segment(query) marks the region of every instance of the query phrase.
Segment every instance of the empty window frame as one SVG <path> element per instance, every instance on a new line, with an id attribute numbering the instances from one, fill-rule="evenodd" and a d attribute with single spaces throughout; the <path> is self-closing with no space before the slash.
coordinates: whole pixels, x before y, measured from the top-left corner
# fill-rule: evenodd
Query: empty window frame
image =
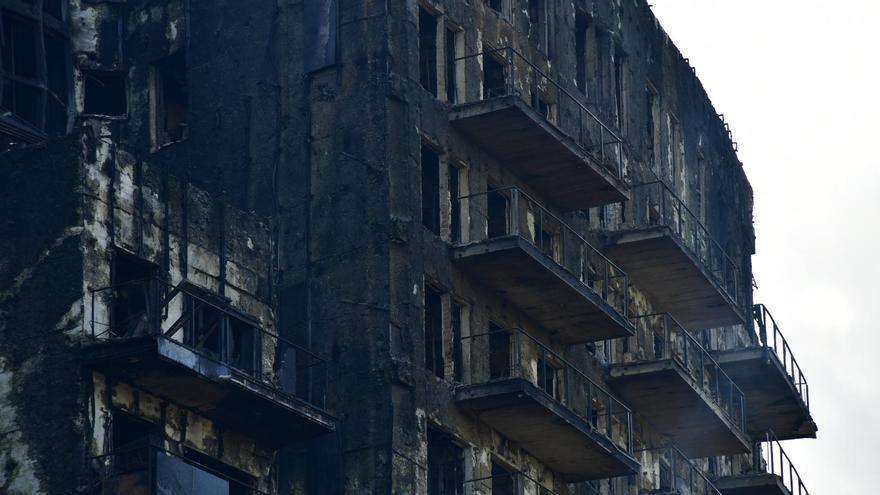
<path id="1" fill-rule="evenodd" d="M 158 273 L 158 267 L 147 261 L 121 250 L 115 250 L 113 255 L 111 271 L 113 290 L 113 303 L 110 309 L 110 336 L 120 338 L 136 337 L 146 335 L 150 329 L 150 316 L 154 313 L 153 308 L 155 302 L 152 297 L 154 288 L 153 280 Z"/>
<path id="2" fill-rule="evenodd" d="M 442 306 L 442 297 L 440 292 L 427 285 L 424 288 L 424 332 L 425 354 L 425 367 L 433 372 L 436 377 L 444 378 L 445 374 L 445 364 L 443 355 Z"/>
<path id="3" fill-rule="evenodd" d="M 428 495 L 457 495 L 463 492 L 464 473 L 463 466 L 464 462 L 463 449 L 453 442 L 447 434 L 429 426 L 427 432 L 427 479 L 428 483 L 427 490 Z"/>
<path id="4" fill-rule="evenodd" d="M 445 38 L 444 46 L 445 66 L 445 97 L 447 102 L 454 104 L 461 102 L 464 97 L 459 93 L 464 90 L 464 84 L 465 65 L 464 60 L 461 60 L 464 55 L 464 30 L 454 28 L 447 23 L 444 30 Z"/>
<path id="5" fill-rule="evenodd" d="M 645 113 L 646 111 L 646 125 L 645 129 L 646 145 L 646 158 L 652 170 L 659 176 L 659 154 L 660 130 L 659 125 L 661 121 L 660 110 L 660 100 L 658 92 L 649 84 L 646 88 L 645 94 L 646 98 Z"/>
<path id="6" fill-rule="evenodd" d="M 505 191 L 499 189 L 491 184 L 489 184 L 489 191 L 486 196 L 487 198 L 487 237 L 490 239 L 505 236 L 509 234 L 510 216 L 509 207 L 510 201 Z"/>
<path id="7" fill-rule="evenodd" d="M 628 96 L 627 87 L 628 79 L 626 67 L 626 57 L 621 48 L 616 44 L 613 62 L 614 92 L 615 116 L 618 129 L 624 130 L 627 118 L 627 100 Z"/>
<path id="8" fill-rule="evenodd" d="M 463 167 L 449 161 L 447 168 L 447 189 L 449 209 L 449 240 L 454 243 L 462 241 L 463 222 L 462 215 L 462 198 L 466 195 L 465 190 L 466 171 Z"/>
<path id="9" fill-rule="evenodd" d="M 584 95 L 588 95 L 588 85 L 589 83 L 588 70 L 590 66 L 588 62 L 588 35 L 589 23 L 587 15 L 577 10 L 576 17 L 575 43 L 576 63 L 576 85 Z"/>
<path id="10" fill-rule="evenodd" d="M 423 144 L 420 155 L 422 179 L 422 222 L 425 227 L 436 235 L 440 236 L 440 227 L 441 223 L 440 212 L 440 155 L 428 146 Z"/>
<path id="11" fill-rule="evenodd" d="M 261 334 L 255 325 L 221 308 L 220 304 L 210 304 L 203 298 L 187 295 L 185 311 L 189 318 L 185 333 L 185 343 L 198 353 L 210 359 L 224 363 L 250 376 L 258 376 L 261 372 Z"/>
<path id="12" fill-rule="evenodd" d="M 488 99 L 507 95 L 507 85 L 506 64 L 500 60 L 493 54 L 482 55 L 483 71 L 482 89 L 483 99 Z"/>
<path id="13" fill-rule="evenodd" d="M 490 322 L 488 334 L 489 338 L 489 375 L 490 379 L 507 378 L 511 376 L 512 367 L 511 340 L 511 336 L 510 332 L 494 322 Z"/>
<path id="14" fill-rule="evenodd" d="M 548 8 L 551 3 L 545 0 L 528 0 L 527 11 L 529 19 L 529 39 L 530 43 L 549 57 L 550 56 L 549 45 L 550 34 L 549 29 L 549 21 Z"/>
<path id="15" fill-rule="evenodd" d="M 508 0 L 483 0 L 484 4 L 489 8 L 497 13 L 503 17 L 506 17 L 507 13 L 507 4 Z"/>
<path id="16" fill-rule="evenodd" d="M 492 465 L 491 478 L 491 495 L 517 495 L 517 480 L 514 471 L 506 467 L 493 459 Z"/>
<path id="17" fill-rule="evenodd" d="M 679 122 L 677 118 L 671 113 L 667 113 L 667 149 L 668 177 L 669 183 L 676 194 L 681 194 L 684 171 L 684 147 L 683 138 Z"/>
<path id="18" fill-rule="evenodd" d="M 83 113 L 90 115 L 96 115 L 112 117 L 121 117 L 127 115 L 127 98 L 126 79 L 124 73 L 112 71 L 95 71 L 87 70 L 83 71 L 84 91 Z"/>
<path id="19" fill-rule="evenodd" d="M 557 362 L 555 357 L 550 355 L 544 355 L 537 358 L 537 383 L 539 388 L 555 399 L 561 400 L 561 381 L 562 369 L 561 365 Z"/>
<path id="20" fill-rule="evenodd" d="M 438 61 L 437 54 L 438 18 L 421 5 L 418 8 L 419 24 L 419 60 L 420 82 L 423 88 L 435 96 L 438 96 Z"/>
<path id="21" fill-rule="evenodd" d="M 178 52 L 155 63 L 152 69 L 152 101 L 151 112 L 154 149 L 179 141 L 186 139 L 188 131 L 189 92 L 187 78 L 187 69 L 185 56 L 184 52 Z"/>
<path id="22" fill-rule="evenodd" d="M 462 339 L 467 311 L 464 305 L 452 299 L 450 306 L 450 322 L 453 345 L 453 376 L 456 382 L 462 383 L 464 379 L 462 345 Z"/>
<path id="23" fill-rule="evenodd" d="M 0 129 L 17 139 L 37 142 L 44 134 L 49 136 L 67 133 L 68 127 L 68 105 L 69 89 L 67 43 L 63 37 L 36 20 L 5 10 L 0 10 L 0 97 Z"/>

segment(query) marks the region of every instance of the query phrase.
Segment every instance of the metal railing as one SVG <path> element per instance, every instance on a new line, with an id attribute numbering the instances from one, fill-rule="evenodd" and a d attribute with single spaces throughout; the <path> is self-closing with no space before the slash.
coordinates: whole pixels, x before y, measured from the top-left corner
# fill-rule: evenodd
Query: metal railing
<path id="1" fill-rule="evenodd" d="M 266 329 L 220 300 L 212 298 L 184 281 L 173 286 L 158 278 L 152 277 L 91 290 L 91 318 L 88 337 L 97 341 L 134 339 L 152 336 L 185 348 L 201 357 L 225 366 L 237 377 L 260 389 L 303 401 L 324 409 L 328 369 L 326 361 L 304 348 Z M 102 307 L 106 322 L 97 317 L 98 307 Z"/>
<path id="2" fill-rule="evenodd" d="M 765 473 L 777 475 L 792 495 L 808 495 L 809 493 L 797 470 L 791 460 L 785 452 L 776 436 L 772 431 L 768 431 L 765 436 L 762 442 L 758 444 L 754 450 L 756 468 Z"/>
<path id="3" fill-rule="evenodd" d="M 769 310 L 762 304 L 755 304 L 753 308 L 753 317 L 757 325 L 759 342 L 764 348 L 774 352 L 782 363 L 791 383 L 802 397 L 808 410 L 810 405 L 809 386 L 805 377 L 787 341 L 783 335 Z"/>
<path id="4" fill-rule="evenodd" d="M 158 445 L 153 444 L 146 439 L 124 446 L 115 452 L 90 458 L 90 464 L 99 477 L 100 493 L 107 495 L 124 495 L 135 493 L 234 493 L 254 495 L 270 495 L 254 487 L 253 480 L 240 479 L 203 464 L 194 459 L 183 456 Z"/>
<path id="5" fill-rule="evenodd" d="M 698 386 L 707 393 L 715 404 L 721 408 L 731 423 L 741 431 L 745 431 L 746 408 L 744 394 L 704 347 L 668 313 L 655 313 L 632 318 L 636 328 L 635 336 L 625 338 L 628 350 L 619 350 L 611 355 L 611 359 L 614 364 L 668 360 L 677 361 L 688 373 Z"/>
<path id="6" fill-rule="evenodd" d="M 561 356 L 520 328 L 494 330 L 489 332 L 463 337 L 459 340 L 460 352 L 469 364 L 464 377 L 465 384 L 473 385 L 514 378 L 525 379 L 542 391 L 551 399 L 564 406 L 584 420 L 598 433 L 629 454 L 632 454 L 632 415 L 630 409 L 604 389 L 591 380 L 588 376 Z"/>
<path id="7" fill-rule="evenodd" d="M 465 196 L 458 198 L 460 211 L 470 214 L 470 230 L 463 244 L 479 242 L 511 236 L 518 236 L 536 247 L 558 266 L 579 280 L 583 285 L 611 306 L 617 313 L 626 318 L 628 311 L 628 296 L 629 276 L 591 244 L 574 229 L 525 192 L 515 187 L 506 187 Z"/>
<path id="8" fill-rule="evenodd" d="M 737 305 L 744 299 L 740 293 L 739 280 L 740 276 L 738 264 L 731 258 L 709 232 L 700 220 L 670 188 L 663 181 L 655 181 L 631 186 L 631 200 L 626 203 L 624 219 L 614 230 L 632 230 L 658 226 L 668 227 L 682 243 L 688 252 L 702 264 L 720 290 Z"/>
<path id="9" fill-rule="evenodd" d="M 613 129 L 607 125 L 581 101 L 582 97 L 577 96 L 567 90 L 513 47 L 502 47 L 471 54 L 455 59 L 455 64 L 465 64 L 469 61 L 476 61 L 482 72 L 482 87 L 479 93 L 466 95 L 463 104 L 509 96 L 516 96 L 542 115 L 544 119 L 565 133 L 583 151 L 592 157 L 619 180 L 623 179 L 623 141 Z M 501 74 L 490 74 L 490 66 L 497 67 Z"/>
<path id="10" fill-rule="evenodd" d="M 476 478 L 464 481 L 462 485 L 463 489 L 463 495 L 518 495 L 523 494 L 546 495 L 560 495 L 522 471 L 516 471 Z"/>
<path id="11" fill-rule="evenodd" d="M 647 480 L 653 484 L 651 493 L 673 493 L 685 495 L 722 495 L 719 490 L 702 470 L 690 460 L 675 445 L 666 448 L 650 449 L 651 452 L 658 454 L 661 459 L 659 475 L 652 480 Z M 642 488 L 646 488 L 643 484 Z"/>

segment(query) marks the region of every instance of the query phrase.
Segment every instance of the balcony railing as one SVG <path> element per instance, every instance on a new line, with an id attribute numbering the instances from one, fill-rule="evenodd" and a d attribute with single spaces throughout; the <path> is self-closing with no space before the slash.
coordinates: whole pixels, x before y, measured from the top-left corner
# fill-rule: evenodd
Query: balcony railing
<path id="1" fill-rule="evenodd" d="M 628 350 L 612 355 L 612 362 L 616 364 L 670 360 L 677 361 L 703 390 L 724 413 L 731 423 L 741 431 L 745 431 L 745 399 L 743 393 L 724 371 L 707 350 L 668 313 L 659 313 L 639 316 L 632 319 L 636 327 L 636 336 L 626 338 Z"/>
<path id="2" fill-rule="evenodd" d="M 463 489 L 462 495 L 498 494 L 505 495 L 524 494 L 547 495 L 558 495 L 557 493 L 536 480 L 524 472 L 518 471 L 471 479 L 464 481 L 462 485 Z"/>
<path id="3" fill-rule="evenodd" d="M 800 475 L 773 432 L 769 431 L 754 452 L 755 458 L 755 466 L 762 472 L 778 476 L 784 485 L 792 495 L 810 495 Z"/>
<path id="4" fill-rule="evenodd" d="M 808 383 L 787 341 L 783 335 L 769 310 L 762 304 L 756 304 L 753 308 L 753 316 L 757 325 L 759 341 L 763 347 L 774 352 L 781 362 L 792 384 L 797 390 L 809 411 L 810 400 Z"/>
<path id="5" fill-rule="evenodd" d="M 638 230 L 653 227 L 667 227 L 682 244 L 691 256 L 698 260 L 709 274 L 715 285 L 735 304 L 739 305 L 742 301 L 739 282 L 740 275 L 737 263 L 730 257 L 702 223 L 699 217 L 691 211 L 681 199 L 663 181 L 657 181 L 631 186 L 632 198 L 627 205 L 624 220 L 616 230 Z"/>
<path id="6" fill-rule="evenodd" d="M 629 276 L 591 244 L 574 229 L 527 193 L 515 187 L 506 187 L 458 198 L 460 211 L 469 212 L 471 229 L 468 238 L 460 244 L 488 241 L 513 236 L 518 237 L 537 247 L 539 251 L 549 258 L 560 268 L 577 278 L 581 284 L 599 297 L 626 319 L 628 309 Z"/>
<path id="7" fill-rule="evenodd" d="M 484 72 L 482 90 L 477 94 L 467 95 L 462 103 L 469 103 L 508 96 L 517 96 L 544 117 L 546 121 L 567 134 L 580 149 L 591 156 L 620 181 L 623 177 L 623 142 L 614 130 L 608 126 L 582 103 L 582 98 L 572 94 L 513 47 L 502 47 L 464 56 L 455 60 L 455 64 L 465 64 L 469 61 L 478 61 Z M 499 74 L 489 74 L 488 66 L 493 63 L 499 65 Z"/>
<path id="8" fill-rule="evenodd" d="M 585 374 L 558 354 L 521 329 L 503 329 L 460 338 L 461 356 L 470 356 L 470 371 L 465 377 L 467 385 L 490 383 L 494 381 L 515 378 L 525 379 L 535 385 L 551 399 L 569 409 L 591 426 L 593 430 L 610 441 L 628 454 L 632 454 L 632 415 L 630 409 L 593 381 Z"/>
<path id="9" fill-rule="evenodd" d="M 654 488 L 650 493 L 673 493 L 685 495 L 722 495 L 718 489 L 701 469 L 675 446 L 650 450 L 654 453 L 658 454 L 661 460 L 659 476 L 653 480 Z"/>
<path id="10" fill-rule="evenodd" d="M 96 471 L 101 484 L 100 493 L 107 495 L 156 494 L 173 493 L 179 495 L 194 495 L 206 493 L 216 494 L 269 495 L 259 490 L 253 485 L 253 480 L 242 479 L 203 464 L 192 458 L 185 457 L 157 445 L 152 445 L 146 441 L 137 441 L 110 454 L 93 457 L 90 464 Z"/>
<path id="11" fill-rule="evenodd" d="M 325 361 L 308 350 L 261 327 L 254 321 L 223 302 L 184 282 L 173 286 L 157 278 L 148 278 L 91 290 L 91 320 L 88 337 L 98 341 L 118 341 L 153 336 L 183 347 L 203 358 L 227 367 L 239 378 L 256 388 L 303 401 L 324 409 L 328 367 Z M 108 321 L 102 321 L 95 315 L 101 303 L 99 299 L 106 303 Z"/>

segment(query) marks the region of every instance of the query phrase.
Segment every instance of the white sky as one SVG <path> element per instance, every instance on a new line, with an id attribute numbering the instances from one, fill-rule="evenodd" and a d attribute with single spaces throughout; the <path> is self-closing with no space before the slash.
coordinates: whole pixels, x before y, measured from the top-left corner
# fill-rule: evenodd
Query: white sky
<path id="1" fill-rule="evenodd" d="M 739 155 L 754 189 L 757 253 L 752 259 L 759 288 L 754 301 L 767 304 L 791 344 L 811 387 L 811 408 L 819 429 L 818 438 L 782 442 L 813 495 L 878 493 L 880 473 L 875 454 L 880 447 L 880 375 L 878 371 L 880 299 L 877 288 L 880 278 L 878 243 L 880 226 L 880 161 L 877 147 L 880 121 L 880 0 L 650 0 L 654 11 L 675 44 L 691 62 L 719 113 L 724 113 L 739 144 Z"/>

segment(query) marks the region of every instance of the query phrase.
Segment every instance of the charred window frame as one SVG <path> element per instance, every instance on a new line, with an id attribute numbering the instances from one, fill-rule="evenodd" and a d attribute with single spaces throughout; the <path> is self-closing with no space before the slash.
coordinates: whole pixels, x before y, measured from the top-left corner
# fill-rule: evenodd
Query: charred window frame
<path id="1" fill-rule="evenodd" d="M 590 47 L 590 42 L 588 38 L 591 21 L 588 15 L 577 9 L 576 16 L 575 42 L 576 64 L 576 84 L 578 88 L 585 96 L 589 94 L 588 88 L 589 84 L 589 71 L 592 65 L 589 60 L 588 51 Z"/>
<path id="2" fill-rule="evenodd" d="M 439 236 L 441 232 L 440 196 L 440 154 L 430 146 L 423 143 L 421 147 L 420 160 L 422 179 L 421 184 L 422 198 L 422 222 L 425 227 L 434 234 Z"/>
<path id="3" fill-rule="evenodd" d="M 487 8 L 493 11 L 503 19 L 509 19 L 510 11 L 510 0 L 483 0 L 483 2 Z"/>
<path id="4" fill-rule="evenodd" d="M 615 117 L 618 130 L 625 133 L 628 116 L 628 105 L 629 89 L 628 78 L 627 57 L 619 43 L 614 45 L 613 66 L 614 90 Z"/>
<path id="5" fill-rule="evenodd" d="M 128 111 L 128 100 L 127 79 L 123 71 L 83 70 L 83 115 L 114 119 L 123 119 L 127 117 Z"/>
<path id="6" fill-rule="evenodd" d="M 66 134 L 70 126 L 70 63 L 65 19 L 67 14 L 66 3 L 59 0 L 44 0 L 40 2 L 7 2 L 0 11 L 0 131 L 5 145 L 16 142 L 39 142 L 48 137 Z"/>
<path id="7" fill-rule="evenodd" d="M 188 135 L 189 96 L 187 67 L 185 53 L 181 51 L 173 54 L 158 61 L 151 66 L 151 80 L 150 84 L 151 102 L 150 110 L 151 124 L 151 134 L 154 150 L 173 143 L 185 140 Z"/>
<path id="8" fill-rule="evenodd" d="M 464 473 L 464 449 L 451 439 L 448 434 L 429 425 L 427 431 L 427 495 L 457 495 L 463 493 Z"/>
<path id="9" fill-rule="evenodd" d="M 528 0 L 527 11 L 530 23 L 529 28 L 529 42 L 536 48 L 549 57 L 551 56 L 550 43 L 551 34 L 550 25 L 550 7 L 552 3 L 545 0 Z"/>
<path id="10" fill-rule="evenodd" d="M 443 313 L 442 292 L 425 283 L 424 290 L 424 332 L 425 354 L 425 367 L 440 379 L 445 378 L 445 363 L 443 349 Z"/>
<path id="11" fill-rule="evenodd" d="M 654 173 L 659 176 L 659 155 L 661 115 L 660 108 L 660 94 L 649 82 L 646 86 L 645 96 L 646 96 L 645 104 L 646 120 L 645 134 L 646 140 L 646 157 Z"/>
<path id="12" fill-rule="evenodd" d="M 438 36 L 439 16 L 434 13 L 421 4 L 418 4 L 419 45 L 419 79 L 422 87 L 436 97 L 438 93 L 438 45 L 437 40 Z"/>

